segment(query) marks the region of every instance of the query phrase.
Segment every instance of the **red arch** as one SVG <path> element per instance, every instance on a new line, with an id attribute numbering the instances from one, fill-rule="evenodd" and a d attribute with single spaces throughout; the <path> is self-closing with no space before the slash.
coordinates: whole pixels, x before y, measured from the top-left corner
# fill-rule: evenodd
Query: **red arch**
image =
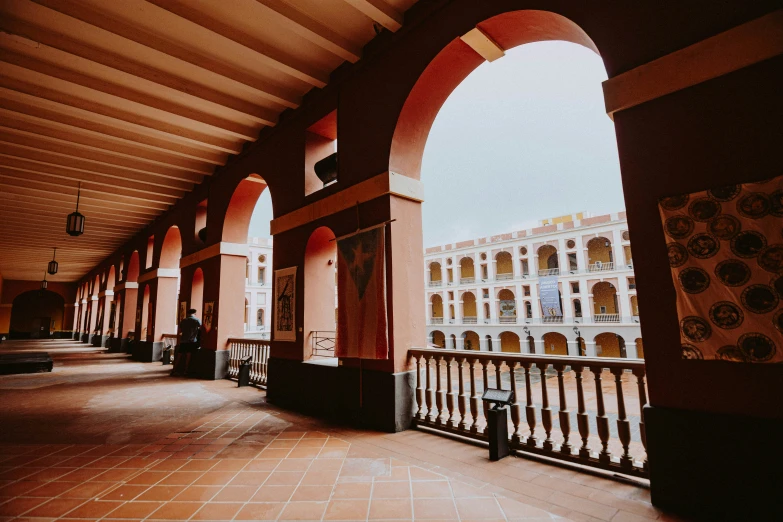
<path id="1" fill-rule="evenodd" d="M 475 69 L 485 60 L 460 38 L 456 38 L 443 49 L 425 69 L 410 92 L 400 113 L 392 140 L 389 162 L 389 171 L 419 179 L 424 148 L 432 125 L 440 109 L 454 89 Z M 505 50 L 521 45 L 540 41 L 563 40 L 582 45 L 600 54 L 594 42 L 581 27 L 566 17 L 552 12 L 533 10 L 522 10 L 499 14 L 480 23 L 476 26 Z"/>
<path id="2" fill-rule="evenodd" d="M 267 187 L 263 179 L 258 174 L 252 174 L 238 184 L 231 198 L 223 222 L 222 241 L 236 243 L 247 243 L 248 233 L 250 221 L 257 202 L 260 196 Z"/>
<path id="3" fill-rule="evenodd" d="M 171 226 L 168 230 L 164 239 L 163 244 L 161 249 L 160 260 L 158 264 L 158 268 L 179 268 L 179 261 L 181 257 L 182 249 L 182 244 L 180 232 L 177 226 Z"/>

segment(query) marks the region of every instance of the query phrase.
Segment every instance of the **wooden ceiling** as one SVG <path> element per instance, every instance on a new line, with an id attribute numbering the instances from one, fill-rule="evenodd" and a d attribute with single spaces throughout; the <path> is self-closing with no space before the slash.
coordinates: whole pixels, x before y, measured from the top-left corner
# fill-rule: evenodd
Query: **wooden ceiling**
<path id="1" fill-rule="evenodd" d="M 415 0 L 0 0 L 0 224 L 0 274 L 6 279 L 41 280 L 55 246 L 61 271 L 49 280 L 75 281 L 191 190 L 267 126 L 274 126 L 281 111 L 299 106 L 305 92 L 325 86 L 332 71 L 345 61 L 357 62 L 363 46 L 376 35 L 376 27 L 396 31 L 402 26 L 402 15 Z M 66 215 L 74 210 L 78 183 L 82 182 L 80 210 L 86 217 L 85 235 L 73 239 L 65 233 Z"/>

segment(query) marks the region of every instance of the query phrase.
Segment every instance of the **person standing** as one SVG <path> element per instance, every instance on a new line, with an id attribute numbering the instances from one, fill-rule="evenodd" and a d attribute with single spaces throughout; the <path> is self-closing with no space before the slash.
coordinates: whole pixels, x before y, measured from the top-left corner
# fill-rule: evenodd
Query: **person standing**
<path id="1" fill-rule="evenodd" d="M 170 375 L 188 375 L 189 367 L 193 353 L 199 349 L 200 345 L 201 321 L 196 317 L 197 309 L 188 309 L 188 316 L 179 323 L 179 344 L 175 356 L 174 367 Z M 181 369 L 184 358 L 184 371 Z"/>

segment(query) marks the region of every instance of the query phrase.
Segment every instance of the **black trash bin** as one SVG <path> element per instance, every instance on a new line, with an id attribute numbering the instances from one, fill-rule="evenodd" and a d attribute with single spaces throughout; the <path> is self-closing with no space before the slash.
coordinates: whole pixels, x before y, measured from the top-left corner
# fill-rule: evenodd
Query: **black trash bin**
<path id="1" fill-rule="evenodd" d="M 241 361 L 238 373 L 238 387 L 249 386 L 250 384 L 250 377 L 251 361 L 252 357 L 250 356 L 245 359 Z"/>
<path id="2" fill-rule="evenodd" d="M 171 346 L 167 346 L 162 352 L 161 356 L 162 364 L 163 365 L 170 365 L 172 362 L 172 353 L 173 347 Z"/>

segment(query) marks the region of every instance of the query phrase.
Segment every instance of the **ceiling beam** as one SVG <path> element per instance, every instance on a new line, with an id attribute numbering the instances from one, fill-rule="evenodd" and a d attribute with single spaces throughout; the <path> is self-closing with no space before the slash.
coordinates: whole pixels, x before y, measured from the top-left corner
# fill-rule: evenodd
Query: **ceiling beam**
<path id="1" fill-rule="evenodd" d="M 39 4 L 38 9 L 28 9 L 23 13 L 16 9 L 10 10 L 9 14 L 16 17 L 20 14 L 24 14 L 24 21 L 33 21 L 37 25 L 51 26 L 53 21 L 66 34 L 78 34 L 81 40 L 100 40 L 104 44 L 116 44 L 125 50 L 121 56 L 126 54 L 140 56 L 139 47 L 145 47 L 252 88 L 262 96 L 273 102 L 292 108 L 298 107 L 301 103 L 301 95 L 286 87 L 282 87 L 255 75 L 235 69 L 221 61 L 183 47 L 165 38 L 143 30 L 139 26 L 131 25 L 112 18 L 85 5 L 78 5 L 68 0 L 34 0 Z M 113 41 L 106 41 L 106 32 L 114 35 Z M 49 13 L 40 12 L 41 5 L 49 8 Z M 81 32 L 67 32 L 66 28 L 78 28 Z M 33 40 L 44 41 L 40 38 L 27 36 Z M 60 16 L 53 15 L 51 11 L 56 11 Z M 63 15 L 73 21 L 63 20 Z M 82 24 L 72 23 L 80 20 Z"/>
<path id="2" fill-rule="evenodd" d="M 245 55 L 256 53 L 260 62 L 270 67 L 318 88 L 324 88 L 328 82 L 328 73 L 302 62 L 298 59 L 208 15 L 203 10 L 195 9 L 186 3 L 176 0 L 147 0 L 147 1 L 172 14 L 220 37 L 229 40 L 242 47 L 236 50 Z M 171 18 L 167 19 L 158 15 L 161 23 L 173 24 L 178 21 Z M 181 22 L 183 33 L 188 34 Z"/>
<path id="3" fill-rule="evenodd" d="M 343 0 L 374 21 L 378 23 L 390 31 L 395 32 L 400 29 L 403 23 L 403 15 L 394 8 L 382 0 Z"/>
<path id="4" fill-rule="evenodd" d="M 24 210 L 27 206 L 36 211 L 60 211 L 66 214 L 72 212 L 75 207 L 77 197 L 76 192 L 64 194 L 56 193 L 44 188 L 28 187 L 11 180 L 12 185 L 0 180 L 0 187 L 3 193 L 3 197 L 0 201 L 0 207 L 5 207 Z M 160 215 L 161 211 L 139 207 L 116 201 L 105 201 L 98 198 L 82 197 L 79 203 L 79 208 L 86 214 L 100 215 L 103 220 L 123 219 L 135 224 L 146 225 Z"/>
<path id="5" fill-rule="evenodd" d="M 270 22 L 295 34 L 352 63 L 357 62 L 361 57 L 361 48 L 333 31 L 294 7 L 279 0 L 255 0 L 264 7 L 265 17 Z"/>

